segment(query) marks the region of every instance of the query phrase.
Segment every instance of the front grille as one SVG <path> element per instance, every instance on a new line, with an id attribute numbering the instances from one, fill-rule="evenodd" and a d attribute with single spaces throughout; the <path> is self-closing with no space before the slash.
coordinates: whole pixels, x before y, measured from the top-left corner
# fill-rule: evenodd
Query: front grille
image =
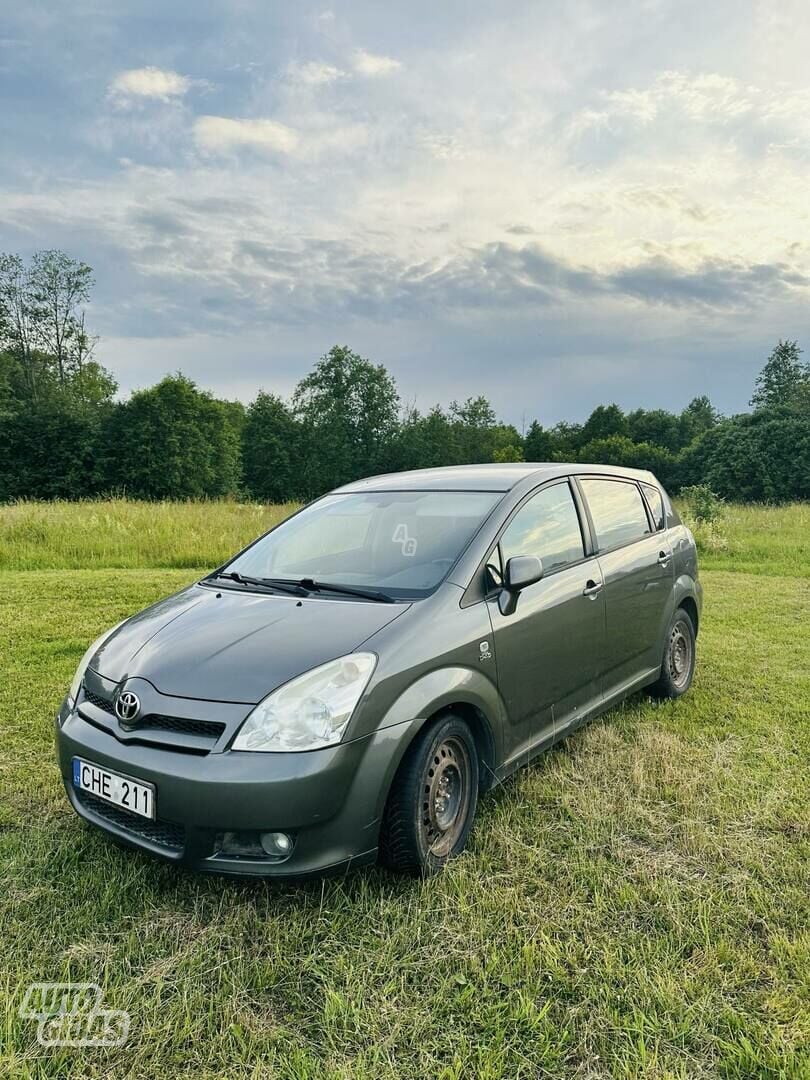
<path id="1" fill-rule="evenodd" d="M 148 714 L 136 720 L 133 725 L 127 725 L 126 730 L 132 732 L 140 730 L 165 731 L 181 734 L 201 735 L 216 741 L 225 730 L 226 726 L 223 722 L 202 720 L 201 719 L 176 717 L 160 714 Z M 110 715 L 115 716 L 114 703 L 84 688 L 84 700 Z"/>
<path id="2" fill-rule="evenodd" d="M 219 722 L 180 718 L 154 714 L 145 716 L 142 722 L 136 722 L 136 727 L 147 729 L 156 729 L 184 733 L 204 735 L 215 739 L 219 737 L 225 729 L 226 724 Z"/>
<path id="3" fill-rule="evenodd" d="M 84 699 L 100 709 L 114 716 L 114 707 L 112 701 L 103 698 L 89 691 L 85 687 L 84 694 Z"/>
<path id="4" fill-rule="evenodd" d="M 125 830 L 154 844 L 176 852 L 182 852 L 184 847 L 185 832 L 182 826 L 157 819 L 153 821 L 132 813 L 122 808 L 108 803 L 85 791 L 74 789 L 77 798 L 82 805 L 96 815 Z"/>

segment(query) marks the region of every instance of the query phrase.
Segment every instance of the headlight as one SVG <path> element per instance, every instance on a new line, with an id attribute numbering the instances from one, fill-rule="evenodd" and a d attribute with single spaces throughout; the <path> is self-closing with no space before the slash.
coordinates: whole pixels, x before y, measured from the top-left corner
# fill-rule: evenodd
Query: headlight
<path id="1" fill-rule="evenodd" d="M 126 620 L 123 620 L 99 636 L 88 648 L 82 658 L 79 664 L 69 689 L 68 695 L 71 705 L 75 704 L 86 670 L 92 657 L 97 650 Z"/>
<path id="2" fill-rule="evenodd" d="M 340 741 L 356 706 L 367 685 L 376 664 L 376 656 L 371 653 L 354 653 L 319 666 L 292 680 L 263 699 L 246 718 L 232 746 L 233 750 L 288 752 L 316 749 L 336 744 Z"/>

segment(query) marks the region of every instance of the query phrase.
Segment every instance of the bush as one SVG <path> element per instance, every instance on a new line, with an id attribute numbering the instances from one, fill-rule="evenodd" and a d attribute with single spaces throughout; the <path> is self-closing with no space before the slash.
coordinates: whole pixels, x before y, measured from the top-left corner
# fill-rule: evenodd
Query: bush
<path id="1" fill-rule="evenodd" d="M 721 518 L 723 510 L 723 499 L 713 492 L 707 484 L 695 484 L 682 489 L 681 498 L 691 518 L 699 524 L 714 523 Z"/>

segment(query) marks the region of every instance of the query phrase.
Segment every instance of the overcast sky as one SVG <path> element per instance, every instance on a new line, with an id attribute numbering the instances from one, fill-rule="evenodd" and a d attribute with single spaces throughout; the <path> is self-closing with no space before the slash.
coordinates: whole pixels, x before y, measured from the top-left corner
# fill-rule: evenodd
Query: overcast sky
<path id="1" fill-rule="evenodd" d="M 574 0 L 564 3 L 461 0 L 316 4 L 275 0 L 71 0 L 71 4 L 0 2 L 0 251 L 59 247 L 93 265 L 97 281 L 90 321 L 102 338 L 98 355 L 127 391 L 179 368 L 220 395 L 249 399 L 259 387 L 285 394 L 333 343 L 347 344 L 393 371 L 404 399 L 423 407 L 484 392 L 508 421 L 581 419 L 599 402 L 681 408 L 692 396 L 707 392 L 724 413 L 746 408 L 755 375 L 777 337 L 797 337 L 810 350 L 810 14 L 806 0 Z"/>

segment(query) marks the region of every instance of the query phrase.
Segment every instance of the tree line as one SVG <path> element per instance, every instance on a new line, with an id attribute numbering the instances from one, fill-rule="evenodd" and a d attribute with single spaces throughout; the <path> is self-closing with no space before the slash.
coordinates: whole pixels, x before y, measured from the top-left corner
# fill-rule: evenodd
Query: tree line
<path id="1" fill-rule="evenodd" d="M 93 284 L 91 268 L 57 251 L 42 251 L 25 264 L 19 256 L 0 254 L 0 498 L 74 498 L 113 493 L 148 499 L 244 496 L 267 502 L 308 499 L 341 484 L 374 473 L 449 464 L 545 460 L 595 462 L 652 469 L 670 490 L 701 482 L 728 499 L 777 501 L 810 498 L 810 370 L 796 341 L 778 341 L 757 379 L 749 412 L 723 418 L 705 396 L 695 398 L 680 412 L 640 408 L 625 413 L 617 404 L 599 405 L 582 424 L 562 422 L 547 428 L 535 420 L 523 431 L 500 421 L 483 395 L 422 411 L 402 404 L 394 378 L 384 369 L 343 346 L 332 347 L 300 382 L 289 400 L 261 391 L 249 405 L 218 399 L 178 372 L 120 402 L 114 377 L 94 357 L 97 341 L 85 327 L 85 309 Z"/>

